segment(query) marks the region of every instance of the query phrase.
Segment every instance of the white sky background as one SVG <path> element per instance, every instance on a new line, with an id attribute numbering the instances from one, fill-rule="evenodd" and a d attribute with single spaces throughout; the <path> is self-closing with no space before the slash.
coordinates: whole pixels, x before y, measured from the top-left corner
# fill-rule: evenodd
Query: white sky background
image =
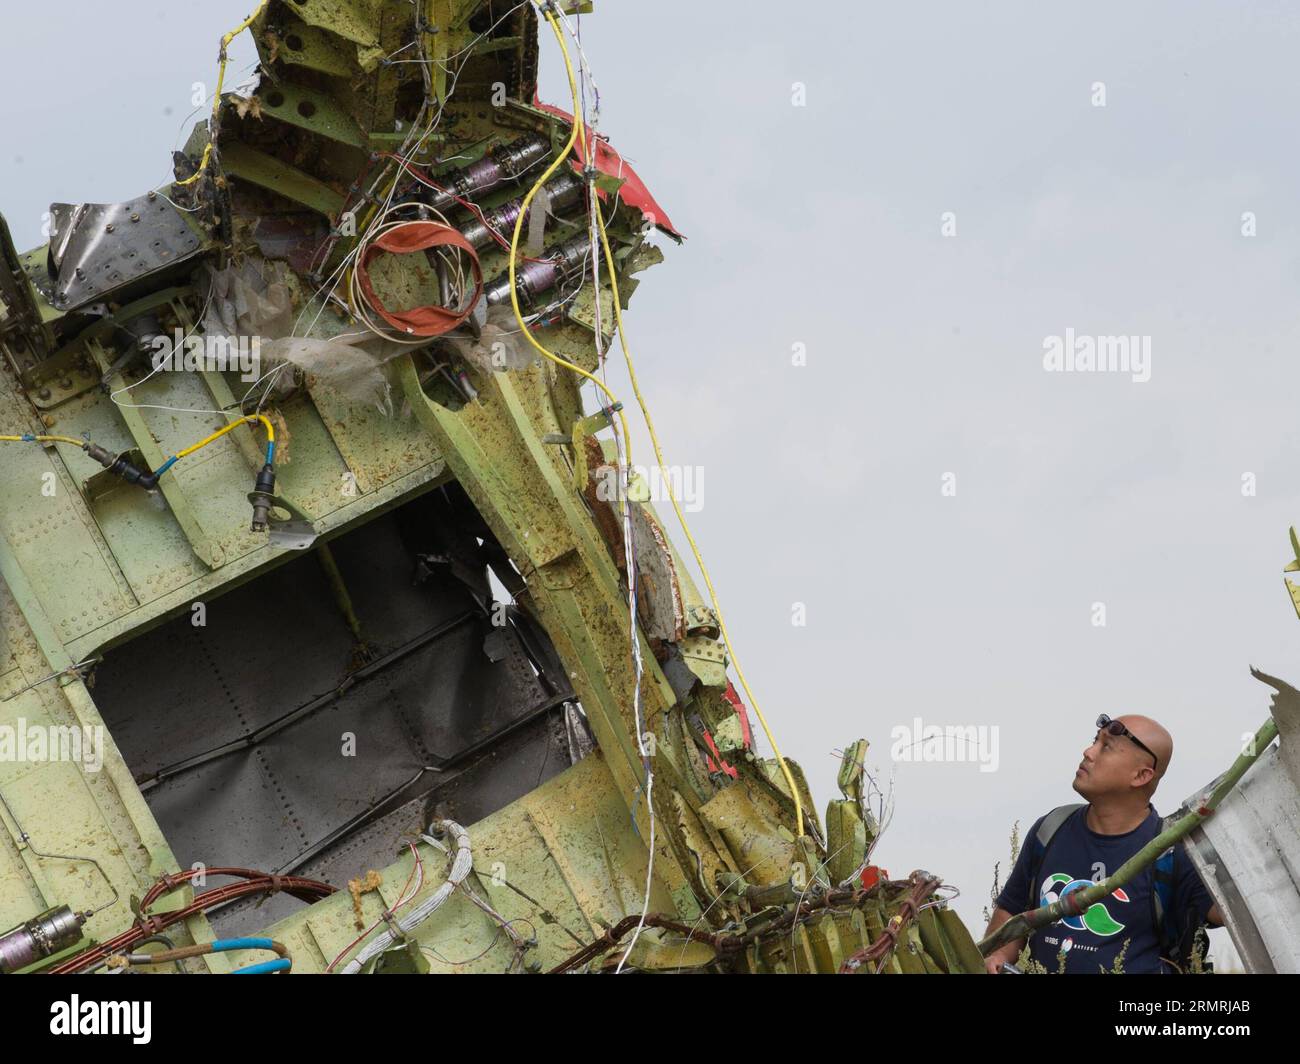
<path id="1" fill-rule="evenodd" d="M 1297 14 L 1282 4 L 820 4 L 798 17 L 783 3 L 598 2 L 582 33 L 603 98 L 602 124 L 689 240 L 644 276 L 628 317 L 629 335 L 670 464 L 703 466 L 703 510 L 691 516 L 749 678 L 786 753 L 806 767 L 820 806 L 836 793 L 834 751 L 862 735 L 887 781 L 892 727 L 912 722 L 998 726 L 1000 769 L 982 774 L 975 764 L 897 764 L 896 814 L 876 857 L 895 876 L 923 866 L 965 890 L 956 907 L 978 933 L 995 860 L 1006 862 L 1010 828 L 1075 797 L 1069 785 L 1098 713 L 1147 712 L 1171 728 L 1177 753 L 1155 803 L 1163 814 L 1224 769 L 1267 713 L 1267 690 L 1248 676 L 1249 663 L 1294 681 L 1299 626 L 1281 580 L 1300 483 L 1292 385 L 1300 260 Z M 21 250 L 38 244 L 48 203 L 125 200 L 165 180 L 196 80 L 213 86 L 218 38 L 247 13 L 244 0 L 178 7 L 153 0 L 68 1 L 52 9 L 10 4 L 0 45 L 0 203 Z M 1043 372 L 1043 340 L 1065 332 L 1151 336 L 1151 379 Z M 567 103 L 562 69 L 550 39 L 543 41 L 542 99 Z M 246 38 L 232 47 L 232 86 L 254 57 Z M 943 473 L 957 474 L 957 497 L 940 495 Z M 956 212 L 957 235 L 940 235 L 944 211 Z M 1256 212 L 1257 236 L 1241 235 L 1244 211 Z M 1092 603 L 1105 602 L 1107 626 L 1092 626 Z M 793 82 L 806 85 L 806 107 L 791 106 Z M 793 603 L 806 604 L 807 626 L 791 625 Z M 791 366 L 793 344 L 806 344 L 807 366 Z M 1093 82 L 1105 82 L 1106 107 L 1092 106 Z M 1245 472 L 1257 476 L 1257 496 L 1242 497 Z"/>

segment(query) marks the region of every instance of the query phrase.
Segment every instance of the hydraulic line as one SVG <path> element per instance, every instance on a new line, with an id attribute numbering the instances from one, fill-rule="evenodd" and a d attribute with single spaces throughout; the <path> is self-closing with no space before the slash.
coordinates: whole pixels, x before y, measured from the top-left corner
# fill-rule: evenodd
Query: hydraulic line
<path id="1" fill-rule="evenodd" d="M 267 961 L 236 970 L 230 974 L 239 975 L 268 974 L 272 973 L 287 972 L 291 970 L 292 962 L 290 958 L 280 958 L 273 961 Z"/>
<path id="2" fill-rule="evenodd" d="M 61 962 L 52 970 L 52 974 L 67 974 L 83 971 L 110 956 L 124 953 L 167 928 L 233 899 L 259 894 L 266 895 L 283 892 L 310 904 L 335 892 L 336 888 L 328 884 L 298 876 L 278 876 L 243 868 L 227 867 L 211 867 L 206 869 L 190 869 L 162 876 L 139 902 L 137 921 L 131 928 L 112 938 Z M 151 915 L 148 910 L 162 895 L 186 884 L 199 875 L 214 877 L 236 877 L 245 881 L 213 888 L 196 895 L 191 903 L 171 911 Z"/>
<path id="3" fill-rule="evenodd" d="M 97 859 L 91 856 L 61 854 L 46 852 L 36 847 L 32 837 L 23 827 L 6 798 L 0 792 L 0 805 L 12 821 L 17 832 L 18 841 L 33 855 L 44 860 L 58 860 L 73 863 L 85 863 L 91 865 L 107 885 L 112 897 L 84 913 L 86 919 L 110 908 L 118 902 L 120 896 L 116 886 Z"/>
<path id="4" fill-rule="evenodd" d="M 263 937 L 242 937 L 230 939 L 220 939 L 194 945 L 168 949 L 157 953 L 131 953 L 125 955 L 125 960 L 132 966 L 164 964 L 195 957 L 238 950 L 263 950 L 277 953 L 277 960 L 264 962 L 236 970 L 233 974 L 260 974 L 266 972 L 291 971 L 292 959 L 286 946 L 275 940 Z"/>

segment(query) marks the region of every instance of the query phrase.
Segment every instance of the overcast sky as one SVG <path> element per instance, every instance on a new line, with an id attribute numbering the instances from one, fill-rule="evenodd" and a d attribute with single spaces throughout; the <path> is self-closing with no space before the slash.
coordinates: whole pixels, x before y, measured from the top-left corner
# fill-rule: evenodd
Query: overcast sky
<path id="1" fill-rule="evenodd" d="M 1266 690 L 1247 674 L 1250 663 L 1296 682 L 1300 628 L 1282 582 L 1288 527 L 1300 514 L 1300 454 L 1292 384 L 1300 265 L 1297 15 L 1284 4 L 819 4 L 802 20 L 785 3 L 598 2 L 582 33 L 603 101 L 602 125 L 689 239 L 642 279 L 627 326 L 670 463 L 703 469 L 703 509 L 692 515 L 747 673 L 785 752 L 806 767 L 821 806 L 835 794 L 836 750 L 862 735 L 897 807 L 876 857 L 895 876 L 924 866 L 964 889 L 957 907 L 978 934 L 995 861 L 1006 863 L 1009 829 L 1075 797 L 1069 785 L 1098 713 L 1149 713 L 1172 730 L 1177 752 L 1155 802 L 1163 814 L 1224 769 L 1267 713 Z M 217 39 L 247 12 L 245 0 L 178 7 L 153 0 L 67 1 L 55 9 L 12 4 L 0 44 L 0 204 L 22 249 L 41 243 L 41 215 L 51 201 L 124 200 L 164 181 L 196 81 L 212 82 Z M 999 765 L 890 763 L 891 730 L 919 716 L 925 724 L 997 727 Z M 1045 371 L 1044 343 L 1071 330 L 1076 337 L 1147 337 L 1149 380 L 1126 373 Z M 564 104 L 567 93 L 551 42 L 543 42 L 542 99 Z M 233 47 L 235 83 L 254 57 L 247 39 Z"/>

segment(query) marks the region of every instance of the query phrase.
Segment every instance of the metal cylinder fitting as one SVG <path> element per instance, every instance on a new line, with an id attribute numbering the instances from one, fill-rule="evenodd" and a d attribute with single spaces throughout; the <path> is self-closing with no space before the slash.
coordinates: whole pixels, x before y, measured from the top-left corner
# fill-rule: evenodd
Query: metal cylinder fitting
<path id="1" fill-rule="evenodd" d="M 435 209 L 444 211 L 455 205 L 458 197 L 462 199 L 485 193 L 519 177 L 551 151 L 549 141 L 539 136 L 525 136 L 503 146 L 491 150 L 477 161 L 440 177 L 438 183 L 444 187 L 445 191 L 431 190 L 426 202 Z"/>
<path id="2" fill-rule="evenodd" d="M 516 288 L 522 305 L 531 305 L 544 293 L 566 281 L 585 275 L 588 265 L 589 239 L 586 234 L 581 234 L 545 250 L 537 260 L 524 262 L 516 268 Z M 484 287 L 484 301 L 490 306 L 508 302 L 510 298 L 509 272 L 505 271 Z"/>
<path id="3" fill-rule="evenodd" d="M 493 208 L 482 211 L 483 219 L 475 218 L 461 228 L 460 232 L 476 248 L 484 247 L 493 241 L 492 230 L 502 234 L 512 231 L 520 212 L 525 196 L 519 196 L 511 199 Z M 565 209 L 579 200 L 583 184 L 582 179 L 570 170 L 554 178 L 543 187 L 552 210 Z"/>
<path id="4" fill-rule="evenodd" d="M 81 937 L 81 929 L 85 922 L 87 914 L 76 913 L 67 905 L 51 909 L 0 936 L 0 974 L 12 973 L 75 944 Z"/>

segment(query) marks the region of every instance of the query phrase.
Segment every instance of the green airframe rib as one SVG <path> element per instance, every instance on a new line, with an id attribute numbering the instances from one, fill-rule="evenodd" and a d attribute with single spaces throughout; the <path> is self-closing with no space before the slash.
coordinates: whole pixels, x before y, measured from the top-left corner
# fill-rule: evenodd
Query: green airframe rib
<path id="1" fill-rule="evenodd" d="M 338 216 L 344 205 L 344 197 L 323 182 L 269 155 L 242 143 L 231 143 L 221 149 L 221 162 L 227 173 L 285 197 L 332 220 Z"/>
<path id="2" fill-rule="evenodd" d="M 288 82 L 280 82 L 256 97 L 260 106 L 263 120 L 274 119 L 355 148 L 362 148 L 366 142 L 364 134 L 346 110 L 328 94 Z"/>

